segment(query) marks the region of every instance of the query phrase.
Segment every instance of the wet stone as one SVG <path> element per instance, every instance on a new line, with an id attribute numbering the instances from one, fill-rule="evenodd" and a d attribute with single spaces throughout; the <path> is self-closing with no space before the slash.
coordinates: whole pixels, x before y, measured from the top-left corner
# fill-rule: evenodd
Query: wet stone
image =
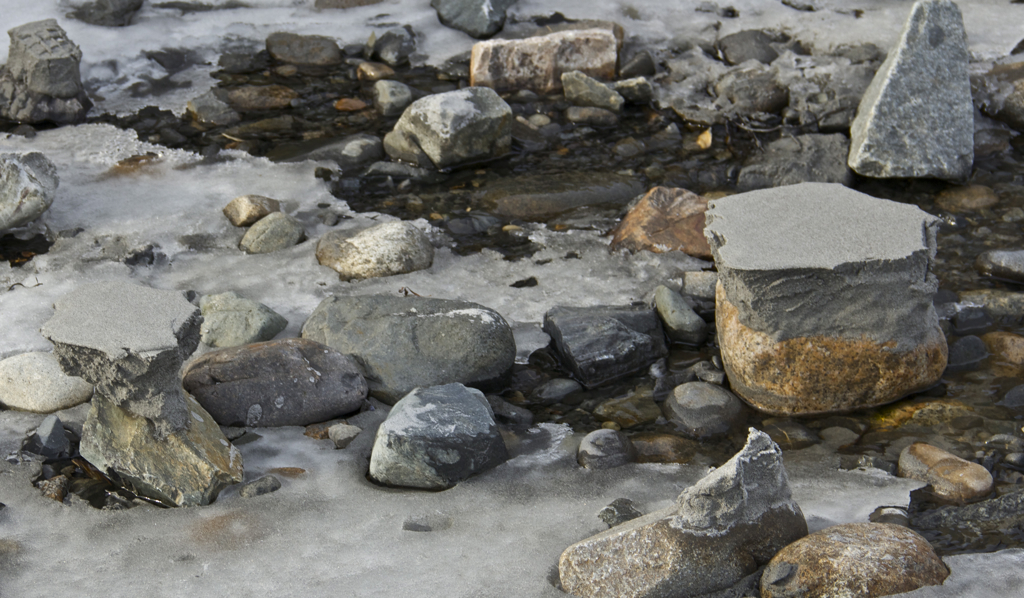
<path id="1" fill-rule="evenodd" d="M 238 490 L 239 496 L 243 498 L 252 498 L 277 491 L 282 485 L 279 479 L 272 475 L 266 475 L 241 485 Z"/>
<path id="2" fill-rule="evenodd" d="M 719 40 L 717 45 L 725 62 L 730 65 L 738 65 L 749 60 L 756 60 L 764 64 L 771 64 L 779 55 L 771 45 L 771 38 L 761 30 L 746 30 L 726 36 Z"/>
<path id="3" fill-rule="evenodd" d="M 200 307 L 204 320 L 200 330 L 202 341 L 212 347 L 230 347 L 270 340 L 287 327 L 287 320 L 263 304 L 240 297 L 232 291 L 215 295 L 205 295 L 200 300 Z"/>
<path id="4" fill-rule="evenodd" d="M 305 236 L 305 232 L 300 222 L 292 216 L 279 212 L 273 212 L 254 223 L 239 243 L 239 248 L 249 254 L 267 253 L 292 247 L 301 241 Z"/>
<path id="5" fill-rule="evenodd" d="M 582 386 L 574 380 L 566 378 L 555 378 L 545 383 L 533 391 L 531 398 L 542 404 L 553 404 L 561 402 L 563 398 L 572 393 L 582 390 Z"/>
<path id="6" fill-rule="evenodd" d="M 623 97 L 607 85 L 579 71 L 572 71 L 561 74 L 561 80 L 564 93 L 567 100 L 578 106 L 589 106 L 604 109 L 616 113 L 620 112 L 625 101 Z"/>
<path id="7" fill-rule="evenodd" d="M 853 181 L 853 175 L 846 163 L 849 150 L 849 141 L 845 135 L 839 134 L 825 135 L 807 134 L 794 137 L 784 137 L 768 144 L 764 152 L 756 154 L 745 163 L 738 176 L 737 188 L 742 191 L 790 185 L 806 182 L 837 183 L 849 186 Z"/>
<path id="8" fill-rule="evenodd" d="M 411 54 L 416 50 L 416 42 L 410 27 L 394 28 L 387 31 L 377 39 L 373 46 L 373 57 L 380 60 L 391 67 L 397 67 L 407 63 Z"/>
<path id="9" fill-rule="evenodd" d="M 708 325 L 685 301 L 680 294 L 660 284 L 655 291 L 655 306 L 667 334 L 672 341 L 690 345 L 698 346 L 702 344 L 706 338 Z"/>
<path id="10" fill-rule="evenodd" d="M 408 105 L 412 103 L 413 97 L 411 88 L 404 84 L 396 81 L 384 80 L 379 80 L 374 84 L 373 91 L 374 106 L 384 117 L 400 115 Z"/>
<path id="11" fill-rule="evenodd" d="M 649 51 L 642 50 L 637 52 L 624 62 L 620 69 L 619 75 L 625 79 L 637 77 L 649 77 L 656 74 L 656 66 L 653 58 Z"/>
<path id="12" fill-rule="evenodd" d="M 487 395 L 486 397 L 491 408 L 497 423 L 510 426 L 530 426 L 533 422 L 534 417 L 532 412 L 528 409 L 513 404 L 495 395 Z"/>
<path id="13" fill-rule="evenodd" d="M 673 421 L 684 435 L 695 440 L 705 440 L 724 436 L 742 424 L 743 414 L 743 403 L 732 393 L 722 387 L 704 382 L 689 382 L 676 387 L 665 403 Z"/>
<path id="14" fill-rule="evenodd" d="M 631 251 L 647 250 L 658 253 L 669 251 L 679 251 L 704 259 L 711 258 L 711 252 L 704 234 L 707 199 L 682 188 L 654 187 L 627 213 L 615 230 L 611 244 L 612 249 L 625 248 Z"/>
<path id="15" fill-rule="evenodd" d="M 977 336 L 973 335 L 968 335 L 957 340 L 950 345 L 948 351 L 948 361 L 947 372 L 963 371 L 976 369 L 980 364 L 989 354 L 986 346 L 983 340 Z"/>
<path id="16" fill-rule="evenodd" d="M 784 450 L 798 450 L 818 444 L 822 441 L 821 437 L 816 433 L 800 423 L 793 420 L 781 418 L 769 418 L 762 421 L 762 430 L 767 434 Z"/>
<path id="17" fill-rule="evenodd" d="M 1020 366 L 1024 365 L 1024 337 L 1005 331 L 993 331 L 980 336 L 983 342 L 996 360 L 1016 366 Z"/>
<path id="18" fill-rule="evenodd" d="M 280 203 L 276 200 L 258 195 L 244 195 L 235 198 L 224 207 L 222 211 L 232 224 L 239 227 L 249 226 L 271 213 L 280 211 Z"/>
<path id="19" fill-rule="evenodd" d="M 898 476 L 928 482 L 937 497 L 943 500 L 960 503 L 972 502 L 987 496 L 993 487 L 993 476 L 981 465 L 967 461 L 939 448 L 923 443 L 915 443 L 902 450 L 900 454 Z"/>
<path id="20" fill-rule="evenodd" d="M 214 127 L 221 126 L 228 126 L 238 123 L 241 119 L 238 113 L 226 102 L 222 100 L 215 90 L 211 89 L 202 95 L 189 101 L 186 110 L 188 115 L 197 123 L 202 126 Z"/>
<path id="21" fill-rule="evenodd" d="M 980 185 L 969 185 L 971 186 L 953 187 L 943 190 L 936 198 L 936 206 L 941 209 L 956 213 L 961 212 L 975 211 L 993 207 L 999 203 L 999 199 L 995 192 L 989 187 Z"/>
<path id="22" fill-rule="evenodd" d="M 994 289 L 981 289 L 958 292 L 959 302 L 983 306 L 993 318 L 1006 317 L 1019 317 L 1024 311 L 1024 293 Z"/>
<path id="23" fill-rule="evenodd" d="M 294 65 L 305 66 L 333 66 L 341 63 L 342 59 L 341 51 L 334 40 L 326 37 L 314 35 L 301 35 L 285 32 L 278 32 L 270 34 L 266 41 L 266 48 L 271 57 L 278 61 Z"/>
<path id="24" fill-rule="evenodd" d="M 612 127 L 618 124 L 618 116 L 613 112 L 604 108 L 571 106 L 566 111 L 566 117 L 569 121 L 579 125 L 587 125 L 599 127 Z"/>
<path id="25" fill-rule="evenodd" d="M 31 352 L 16 355 L 0 361 L 0 404 L 3 408 L 40 413 L 50 413 L 75 406 L 89 400 L 93 393 L 93 386 L 80 377 L 66 375 L 62 370 L 57 359 L 52 353 Z"/>
<path id="26" fill-rule="evenodd" d="M 237 88 L 230 91 L 227 95 L 227 102 L 235 109 L 242 112 L 277 110 L 289 107 L 292 101 L 299 97 L 298 93 L 290 88 L 280 85 L 269 85 L 261 86 L 251 85 Z"/>
<path id="27" fill-rule="evenodd" d="M 396 275 L 425 269 L 433 265 L 434 249 L 425 233 L 408 222 L 397 221 L 377 225 L 353 235 L 347 231 L 332 231 L 324 235 L 317 245 L 316 256 L 319 263 L 338 272 L 342 280 L 362 279 Z"/>
<path id="28" fill-rule="evenodd" d="M 635 77 L 614 82 L 613 89 L 628 102 L 634 104 L 645 104 L 651 101 L 654 96 L 654 91 L 653 87 L 646 77 Z"/>
<path id="29" fill-rule="evenodd" d="M 446 26 L 461 31 L 475 38 L 480 39 L 488 38 L 498 32 L 504 24 L 508 7 L 513 4 L 516 0 L 431 0 L 431 6 L 437 11 L 438 19 Z"/>
<path id="30" fill-rule="evenodd" d="M 616 399 L 611 399 L 600 404 L 594 410 L 594 416 L 600 421 L 611 421 L 617 423 L 621 429 L 627 429 L 647 423 L 655 422 L 662 415 L 660 409 L 651 396 L 649 392 L 635 392 L 632 396 Z"/>
<path id="31" fill-rule="evenodd" d="M 27 224 L 41 216 L 53 203 L 59 183 L 56 166 L 39 151 L 22 154 L 0 154 L 0 232 Z"/>
<path id="32" fill-rule="evenodd" d="M 635 462 L 637 455 L 636 450 L 627 436 L 620 431 L 609 429 L 600 429 L 587 434 L 580 443 L 577 455 L 577 460 L 580 465 L 588 469 L 609 469 Z"/>
<path id="33" fill-rule="evenodd" d="M 689 463 L 700 448 L 696 442 L 672 434 L 654 433 L 642 433 L 631 436 L 631 440 L 637 451 L 637 463 Z"/>
<path id="34" fill-rule="evenodd" d="M 381 139 L 373 135 L 367 134 L 356 134 L 332 141 L 301 156 L 302 159 L 317 160 L 332 160 L 344 171 L 355 169 L 385 157 Z"/>
<path id="35" fill-rule="evenodd" d="M 490 186 L 480 200 L 482 207 L 495 214 L 532 221 L 543 220 L 585 206 L 624 206 L 644 190 L 639 181 L 633 178 L 609 173 L 573 173 L 560 174 L 556 176 L 544 175 L 525 175 L 507 179 Z"/>
<path id="36" fill-rule="evenodd" d="M 50 458 L 66 457 L 70 450 L 70 443 L 60 420 L 56 415 L 52 414 L 44 418 L 26 444 L 24 450 Z"/>
<path id="37" fill-rule="evenodd" d="M 1024 250 L 990 250 L 979 255 L 974 264 L 975 269 L 982 275 L 1019 282 L 1024 282 Z"/>
<path id="38" fill-rule="evenodd" d="M 373 82 L 390 78 L 395 76 L 395 71 L 389 65 L 368 61 L 359 64 L 357 68 L 357 77 L 359 81 Z"/>
<path id="39" fill-rule="evenodd" d="M 1024 411 L 1024 385 L 1017 385 L 1009 391 L 1006 394 L 996 405 L 1019 411 Z"/>
<path id="40" fill-rule="evenodd" d="M 642 514 L 631 500 L 624 498 L 618 498 L 598 512 L 598 517 L 609 526 L 609 528 L 642 516 Z"/>
<path id="41" fill-rule="evenodd" d="M 951 320 L 954 334 L 962 336 L 987 332 L 994 325 L 994 321 L 985 308 L 981 307 L 968 307 L 960 309 Z"/>

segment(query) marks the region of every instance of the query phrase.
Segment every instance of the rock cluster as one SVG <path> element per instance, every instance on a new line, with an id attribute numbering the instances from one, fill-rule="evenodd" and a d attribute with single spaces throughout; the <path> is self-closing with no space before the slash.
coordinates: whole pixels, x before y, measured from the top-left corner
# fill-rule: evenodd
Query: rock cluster
<path id="1" fill-rule="evenodd" d="M 7 65 L 0 67 L 0 117 L 25 123 L 38 123 L 48 121 L 64 124 L 81 122 L 92 105 L 83 88 L 79 68 L 82 55 L 80 49 L 67 36 L 54 18 L 18 26 L 8 31 L 11 39 Z"/>

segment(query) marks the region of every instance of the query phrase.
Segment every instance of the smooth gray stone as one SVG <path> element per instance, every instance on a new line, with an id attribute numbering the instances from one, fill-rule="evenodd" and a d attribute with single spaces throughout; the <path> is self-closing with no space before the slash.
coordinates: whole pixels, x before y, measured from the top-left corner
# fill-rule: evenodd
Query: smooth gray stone
<path id="1" fill-rule="evenodd" d="M 1024 410 L 1024 384 L 1013 387 L 1010 391 L 1009 390 L 1006 394 L 996 405 L 1016 410 Z"/>
<path id="2" fill-rule="evenodd" d="M 200 308 L 204 320 L 201 329 L 201 338 L 204 343 L 212 347 L 230 347 L 271 340 L 287 326 L 287 320 L 263 304 L 243 298 L 231 291 L 219 294 L 203 296 L 200 300 Z"/>
<path id="3" fill-rule="evenodd" d="M 350 170 L 381 159 L 384 155 L 383 143 L 380 138 L 370 134 L 361 133 L 334 140 L 295 159 L 324 160 L 330 160 L 336 162 L 343 171 Z"/>
<path id="4" fill-rule="evenodd" d="M 768 65 L 777 58 L 778 54 L 770 44 L 772 39 L 761 30 L 745 30 L 721 38 L 718 42 L 718 47 L 725 62 L 731 65 L 737 65 L 752 59 Z"/>
<path id="5" fill-rule="evenodd" d="M 641 76 L 617 81 L 614 85 L 614 90 L 628 102 L 635 104 L 645 104 L 651 101 L 654 96 L 654 90 L 652 85 L 647 78 Z"/>
<path id="6" fill-rule="evenodd" d="M 500 397 L 496 395 L 487 395 L 486 398 L 491 408 L 497 422 L 508 425 L 528 426 L 533 423 L 533 413 L 528 409 L 514 405 L 504 400 Z"/>
<path id="7" fill-rule="evenodd" d="M 278 478 L 272 475 L 265 475 L 257 479 L 241 485 L 238 491 L 240 497 L 245 498 L 250 498 L 274 492 L 281 488 L 282 484 Z"/>
<path id="8" fill-rule="evenodd" d="M 461 31 L 477 39 L 486 39 L 498 32 L 504 25 L 507 8 L 513 4 L 516 0 L 432 0 L 431 5 L 437 12 L 438 18 L 445 26 Z"/>
<path id="9" fill-rule="evenodd" d="M 38 413 L 48 413 L 76 406 L 89 400 L 93 393 L 93 386 L 81 378 L 68 376 L 62 371 L 56 357 L 51 353 L 31 352 L 16 355 L 0 361 L 0 407 Z"/>
<path id="10" fill-rule="evenodd" d="M 739 398 L 729 391 L 717 385 L 704 382 L 689 382 L 676 387 L 666 403 L 671 412 L 672 420 L 678 423 L 685 435 L 696 440 L 704 440 L 724 436 L 739 424 L 743 411 L 743 404 Z"/>
<path id="11" fill-rule="evenodd" d="M 492 468 L 505 461 L 508 454 L 487 400 L 480 391 L 455 383 L 439 386 L 417 388 L 398 401 L 378 430 L 370 458 L 369 474 L 377 482 L 388 485 L 430 489 L 446 489 L 473 475 Z"/>
<path id="12" fill-rule="evenodd" d="M 974 264 L 975 269 L 983 275 L 1020 282 L 1024 282 L 1024 250 L 990 250 L 979 255 Z"/>
<path id="13" fill-rule="evenodd" d="M 566 396 L 574 392 L 582 390 L 582 386 L 574 380 L 566 378 L 555 378 L 550 380 L 534 390 L 532 394 L 533 398 L 544 404 L 555 404 L 559 402 Z"/>
<path id="14" fill-rule="evenodd" d="M 23 154 L 0 154 L 0 233 L 31 222 L 43 214 L 53 203 L 59 182 L 56 166 L 40 152 L 30 152 Z"/>
<path id="15" fill-rule="evenodd" d="M 807 182 L 837 183 L 849 186 L 853 181 L 853 173 L 846 164 L 849 151 L 849 139 L 843 134 L 824 135 L 818 134 L 807 134 L 796 137 L 783 137 L 769 144 L 763 152 L 754 154 L 744 165 L 738 176 L 737 188 L 742 191 L 784 186 Z"/>
<path id="16" fill-rule="evenodd" d="M 585 206 L 610 206 L 624 207 L 632 200 L 645 192 L 645 188 L 638 179 L 610 173 L 589 172 L 585 173 L 563 173 L 556 175 L 522 175 L 501 180 L 490 186 L 481 199 L 482 205 L 495 214 L 532 221 L 545 221 L 551 217 Z"/>
<path id="17" fill-rule="evenodd" d="M 914 4 L 897 45 L 891 50 L 863 96 L 851 129 L 850 168 L 864 176 L 882 178 L 905 177 L 932 177 L 950 180 L 966 180 L 971 172 L 974 155 L 974 109 L 968 72 L 969 56 L 960 8 L 950 0 L 920 0 Z"/>
<path id="18" fill-rule="evenodd" d="M 302 337 L 325 344 L 340 352 L 352 355 L 362 364 L 371 395 L 391 405 L 417 387 L 434 386 L 456 382 L 468 385 L 486 387 L 497 383 L 509 375 L 515 359 L 515 341 L 510 326 L 497 312 L 474 303 L 450 300 L 382 295 L 336 296 L 325 298 L 302 326 Z"/>
<path id="19" fill-rule="evenodd" d="M 375 108 L 385 117 L 400 115 L 413 100 L 413 96 L 411 88 L 403 83 L 390 80 L 382 79 L 375 83 L 373 89 L 373 99 Z"/>
<path id="20" fill-rule="evenodd" d="M 392 67 L 398 66 L 408 61 L 409 57 L 416 49 L 416 41 L 410 28 L 407 26 L 403 28 L 395 28 L 387 31 L 377 39 L 373 47 L 373 56 Z"/>
<path id="21" fill-rule="evenodd" d="M 625 102 L 624 97 L 607 85 L 579 71 L 572 71 L 561 74 L 561 80 L 565 97 L 570 102 L 578 106 L 588 106 L 605 109 L 615 113 L 621 112 L 622 107 Z"/>
<path id="22" fill-rule="evenodd" d="M 266 38 L 266 48 L 271 57 L 280 62 L 303 66 L 331 66 L 340 64 L 342 60 L 341 50 L 333 39 L 317 35 L 300 35 L 288 32 L 274 32 Z"/>
<path id="23" fill-rule="evenodd" d="M 609 469 L 635 462 L 637 458 L 637 450 L 630 440 L 623 432 L 615 430 L 602 428 L 589 433 L 582 440 L 578 449 L 577 460 L 580 465 L 588 469 Z"/>
<path id="24" fill-rule="evenodd" d="M 389 177 L 402 180 L 410 180 L 421 183 L 430 184 L 439 183 L 445 179 L 445 175 L 437 172 L 431 168 L 421 168 L 408 164 L 397 162 L 374 162 L 367 169 L 364 176 L 369 177 Z M 384 149 L 387 150 L 388 140 L 394 137 L 385 136 Z"/>
<path id="25" fill-rule="evenodd" d="M 690 345 L 700 345 L 706 340 L 708 325 L 683 299 L 678 293 L 660 284 L 655 291 L 655 305 L 666 332 L 671 340 Z"/>
<path id="26" fill-rule="evenodd" d="M 142 6 L 144 0 L 95 0 L 80 7 L 69 15 L 76 19 L 90 24 L 109 27 L 120 27 L 129 25 L 133 16 Z"/>
<path id="27" fill-rule="evenodd" d="M 267 253 L 284 249 L 298 244 L 305 236 L 305 232 L 300 222 L 293 217 L 282 212 L 273 212 L 254 223 L 243 237 L 239 244 L 239 248 L 248 253 L 252 254 Z"/>
<path id="28" fill-rule="evenodd" d="M 899 351 L 914 347 L 933 335 L 938 323 L 932 301 L 938 282 L 929 269 L 936 250 L 935 234 L 940 220 L 913 206 L 874 198 L 837 184 L 807 183 L 750 192 L 710 201 L 705 230 L 726 295 L 737 310 L 740 323 L 769 335 L 778 342 L 790 338 L 821 335 L 824 331 L 841 338 L 869 338 L 879 342 L 897 341 Z"/>
<path id="29" fill-rule="evenodd" d="M 216 94 L 215 90 L 211 89 L 205 93 L 187 102 L 187 111 L 198 124 L 209 126 L 228 126 L 238 123 L 241 119 L 240 115 Z"/>

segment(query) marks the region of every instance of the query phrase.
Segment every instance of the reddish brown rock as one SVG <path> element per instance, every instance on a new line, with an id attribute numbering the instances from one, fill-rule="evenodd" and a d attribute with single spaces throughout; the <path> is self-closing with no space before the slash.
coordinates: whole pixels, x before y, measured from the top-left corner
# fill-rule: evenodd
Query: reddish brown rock
<path id="1" fill-rule="evenodd" d="M 697 442 L 670 434 L 652 433 L 642 433 L 630 437 L 637 452 L 637 463 L 687 463 L 691 461 L 699 446 Z"/>
<path id="2" fill-rule="evenodd" d="M 611 245 L 612 249 L 624 248 L 632 252 L 643 250 L 659 253 L 671 251 L 679 251 L 704 259 L 711 259 L 711 251 L 704 234 L 705 218 L 708 202 L 706 198 L 681 188 L 654 187 L 632 208 L 615 230 Z"/>
<path id="3" fill-rule="evenodd" d="M 293 99 L 299 98 L 299 94 L 290 88 L 280 85 L 269 85 L 265 86 L 245 86 L 237 88 L 229 92 L 227 98 L 232 107 L 242 112 L 280 109 L 288 107 Z"/>
<path id="4" fill-rule="evenodd" d="M 342 98 L 337 101 L 334 106 L 336 110 L 344 112 L 350 112 L 362 110 L 368 107 L 368 103 L 356 98 Z"/>
<path id="5" fill-rule="evenodd" d="M 979 464 L 972 463 L 943 450 L 925 443 L 913 443 L 901 452 L 898 467 L 898 476 L 906 478 L 915 479 L 929 483 L 937 497 L 951 502 L 964 503 L 982 499 L 991 492 L 993 485 L 993 478 L 989 471 Z"/>

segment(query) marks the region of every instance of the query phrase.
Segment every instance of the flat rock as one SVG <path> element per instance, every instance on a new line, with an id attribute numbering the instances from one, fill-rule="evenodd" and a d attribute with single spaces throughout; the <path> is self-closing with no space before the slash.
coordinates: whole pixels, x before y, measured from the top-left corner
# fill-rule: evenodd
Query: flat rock
<path id="1" fill-rule="evenodd" d="M 594 416 L 600 421 L 609 421 L 614 422 L 624 429 L 655 422 L 662 416 L 661 410 L 654 401 L 651 392 L 638 389 L 626 397 L 610 399 L 597 406 L 593 411 Z"/>
<path id="2" fill-rule="evenodd" d="M 369 134 L 356 134 L 332 141 L 300 157 L 311 160 L 332 160 L 344 171 L 351 170 L 381 159 L 384 155 L 383 144 L 380 138 Z"/>
<path id="3" fill-rule="evenodd" d="M 509 457 L 488 402 L 480 391 L 454 383 L 440 386 L 417 388 L 398 401 L 378 429 L 370 459 L 369 474 L 375 481 L 386 485 L 438 490 L 448 488 L 473 475 L 497 466 Z"/>
<path id="4" fill-rule="evenodd" d="M 318 343 L 304 339 L 283 339 L 208 352 L 190 363 L 183 374 L 182 384 L 211 415 L 218 424 L 228 426 L 265 427 L 306 425 L 343 416 L 359 409 L 367 395 L 368 388 L 356 360 Z"/>
<path id="5" fill-rule="evenodd" d="M 301 223 L 292 216 L 279 212 L 273 212 L 254 223 L 240 241 L 239 248 L 249 254 L 267 253 L 284 249 L 296 245 L 305 237 L 305 232 Z"/>
<path id="6" fill-rule="evenodd" d="M 568 121 L 576 124 L 608 128 L 616 126 L 619 121 L 618 117 L 615 112 L 603 108 L 587 106 L 572 106 L 567 108 L 565 114 Z"/>
<path id="7" fill-rule="evenodd" d="M 678 385 L 665 403 L 673 421 L 687 437 L 697 440 L 705 440 L 724 436 L 740 425 L 743 414 L 743 404 L 734 394 L 718 385 L 697 381 Z"/>
<path id="8" fill-rule="evenodd" d="M 341 50 L 333 39 L 322 36 L 312 35 L 302 35 L 286 32 L 276 32 L 267 37 L 266 44 L 267 51 L 274 60 L 300 66 L 319 66 L 323 67 L 337 65 L 342 62 Z"/>
<path id="9" fill-rule="evenodd" d="M 630 251 L 648 250 L 657 253 L 672 251 L 681 251 L 687 254 L 704 259 L 711 259 L 710 248 L 704 235 L 705 215 L 708 199 L 682 188 L 654 187 L 628 212 L 614 231 L 611 245 L 612 249 L 624 248 Z"/>
<path id="10" fill-rule="evenodd" d="M 981 465 L 967 461 L 939 448 L 923 443 L 915 443 L 903 449 L 899 457 L 898 476 L 923 481 L 931 485 L 934 494 L 941 499 L 951 502 L 963 503 L 976 501 L 988 495 L 993 487 L 993 477 L 986 468 Z"/>
<path id="11" fill-rule="evenodd" d="M 280 202 L 270 198 L 258 195 L 249 194 L 236 197 L 224 207 L 222 211 L 232 224 L 239 227 L 249 226 L 272 213 L 280 211 Z"/>
<path id="12" fill-rule="evenodd" d="M 853 181 L 853 174 L 847 165 L 850 144 L 847 136 L 840 134 L 823 135 L 819 134 L 806 134 L 795 137 L 784 137 L 770 143 L 762 153 L 757 153 L 745 163 L 738 176 L 737 189 L 744 191 L 790 185 L 807 182 L 837 183 L 849 186 Z"/>
<path id="13" fill-rule="evenodd" d="M 737 455 L 680 494 L 673 506 L 626 522 L 567 548 L 559 558 L 559 573 L 562 587 L 567 593 L 582 597 L 612 596 L 630 598 L 697 595 L 728 588 L 766 563 L 783 547 L 807 534 L 807 526 L 799 506 L 792 499 L 780 451 L 764 433 L 751 430 L 747 443 Z"/>
<path id="14" fill-rule="evenodd" d="M 1024 282 L 1024 250 L 990 250 L 979 255 L 974 264 L 975 269 L 981 274 L 988 276 L 1019 282 Z"/>
<path id="15" fill-rule="evenodd" d="M 271 340 L 287 326 L 287 320 L 263 304 L 240 297 L 232 291 L 215 295 L 205 295 L 200 300 L 200 308 L 204 320 L 200 330 L 202 342 L 212 347 L 230 347 Z"/>
<path id="16" fill-rule="evenodd" d="M 203 127 L 229 126 L 238 123 L 241 119 L 240 115 L 212 89 L 189 101 L 186 107 L 186 113 L 192 118 L 194 122 Z"/>
<path id="17" fill-rule="evenodd" d="M 562 73 L 561 80 L 564 94 L 567 100 L 578 106 L 588 106 L 605 109 L 616 113 L 620 112 L 625 102 L 624 98 L 617 92 L 607 85 L 578 70 Z"/>
<path id="18" fill-rule="evenodd" d="M 11 41 L 6 65 L 0 68 L 0 117 L 24 123 L 37 123 L 47 121 L 64 124 L 81 122 L 92 105 L 85 92 L 81 81 L 80 70 L 81 51 L 67 36 L 54 18 L 20 25 L 8 31 Z"/>
<path id="19" fill-rule="evenodd" d="M 266 475 L 246 483 L 240 486 L 238 492 L 239 496 L 243 498 L 250 498 L 274 492 L 281 488 L 282 484 L 278 478 L 272 475 Z"/>
<path id="20" fill-rule="evenodd" d="M 630 440 L 623 432 L 610 429 L 600 429 L 589 433 L 581 441 L 577 455 L 577 460 L 580 465 L 588 469 L 607 469 L 621 466 L 636 461 L 637 453 Z"/>
<path id="21" fill-rule="evenodd" d="M 93 385 L 79 377 L 66 375 L 62 370 L 57 359 L 52 353 L 31 352 L 16 355 L 0 361 L 0 404 L 3 408 L 38 413 L 50 413 L 76 406 L 89 400 L 93 393 Z"/>
<path id="22" fill-rule="evenodd" d="M 912 8 L 897 45 L 891 50 L 863 96 L 851 129 L 850 168 L 864 176 L 882 178 L 905 177 L 931 177 L 952 180 L 966 180 L 971 172 L 974 155 L 974 109 L 968 72 L 969 56 L 960 8 L 950 0 L 919 0 Z"/>
<path id="23" fill-rule="evenodd" d="M 764 570 L 760 583 L 761 595 L 765 598 L 823 598 L 837 596 L 854 596 L 871 598 L 912 591 L 923 586 L 940 585 L 950 572 L 924 537 L 904 526 L 887 523 L 847 523 L 826 528 L 800 539 L 779 551 Z"/>
<path id="24" fill-rule="evenodd" d="M 53 203 L 59 183 L 56 166 L 40 152 L 31 152 L 24 154 L 0 154 L 0 232 L 30 223 L 44 213 Z"/>
<path id="25" fill-rule="evenodd" d="M 410 223 L 402 221 L 378 224 L 353 235 L 347 231 L 332 231 L 324 235 L 317 244 L 316 256 L 319 263 L 338 272 L 341 280 L 366 279 L 407 273 L 429 268 L 433 263 L 434 249 L 425 233 Z"/>
<path id="26" fill-rule="evenodd" d="M 686 302 L 680 294 L 660 284 L 655 291 L 655 306 L 668 337 L 673 341 L 696 346 L 700 345 L 706 340 L 708 324 Z"/>
<path id="27" fill-rule="evenodd" d="M 386 403 L 393 404 L 416 387 L 436 386 L 456 382 L 468 385 L 486 387 L 503 379 L 509 374 L 515 359 L 515 343 L 510 326 L 498 313 L 477 304 L 462 301 L 381 295 L 347 297 L 335 296 L 323 300 L 303 325 L 301 337 L 325 344 L 340 352 L 355 356 L 362 366 L 372 395 Z"/>
<path id="28" fill-rule="evenodd" d="M 489 187 L 482 196 L 481 203 L 484 208 L 495 214 L 527 220 L 542 220 L 584 206 L 624 206 L 643 191 L 643 187 L 638 179 L 609 173 L 566 173 L 555 176 L 545 175 L 526 175 L 504 180 Z"/>
<path id="29" fill-rule="evenodd" d="M 109 27 L 121 27 L 129 25 L 131 20 L 135 14 L 142 6 L 144 0 L 94 0 L 79 7 L 68 15 L 76 19 L 90 24 Z"/>
<path id="30" fill-rule="evenodd" d="M 807 183 L 735 195 L 709 202 L 706 233 L 719 274 L 716 321 L 723 362 L 733 390 L 754 407 L 779 416 L 852 410 L 887 403 L 935 384 L 946 367 L 947 349 L 932 301 L 938 282 L 931 270 L 938 219 L 912 206 L 870 197 L 837 184 Z"/>
<path id="31" fill-rule="evenodd" d="M 508 7 L 513 4 L 516 0 L 432 0 L 431 5 L 437 12 L 438 18 L 445 26 L 461 31 L 477 39 L 485 39 L 497 33 L 504 24 Z"/>

